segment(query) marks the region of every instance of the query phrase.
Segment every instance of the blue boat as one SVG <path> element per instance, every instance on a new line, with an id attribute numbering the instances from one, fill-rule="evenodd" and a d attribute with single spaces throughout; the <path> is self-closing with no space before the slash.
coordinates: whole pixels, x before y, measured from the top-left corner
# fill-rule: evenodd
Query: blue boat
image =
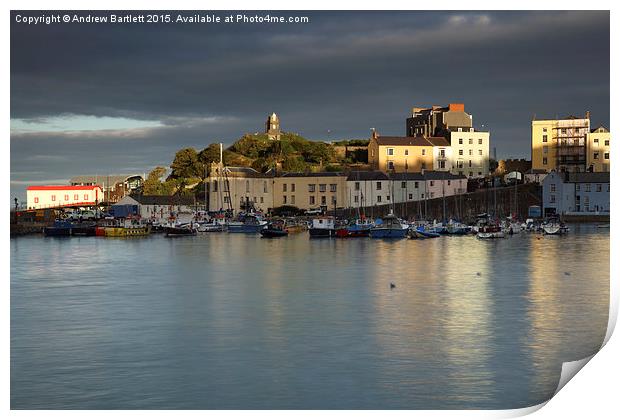
<path id="1" fill-rule="evenodd" d="M 67 220 L 56 220 L 52 226 L 45 227 L 43 231 L 45 236 L 71 236 L 72 232 L 74 226 L 73 223 Z"/>
<path id="2" fill-rule="evenodd" d="M 407 235 L 409 227 L 397 217 L 391 213 L 390 213 L 381 220 L 378 220 L 376 226 L 370 229 L 370 237 L 375 238 L 405 238 Z"/>
<path id="3" fill-rule="evenodd" d="M 228 233 L 258 233 L 267 227 L 267 222 L 261 219 L 258 215 L 252 213 L 244 215 L 241 221 L 233 222 L 228 223 Z"/>
<path id="4" fill-rule="evenodd" d="M 415 236 L 422 239 L 427 238 L 436 238 L 441 236 L 441 234 L 437 232 L 433 229 L 426 230 L 423 226 L 419 226 L 411 233 L 417 235 Z"/>

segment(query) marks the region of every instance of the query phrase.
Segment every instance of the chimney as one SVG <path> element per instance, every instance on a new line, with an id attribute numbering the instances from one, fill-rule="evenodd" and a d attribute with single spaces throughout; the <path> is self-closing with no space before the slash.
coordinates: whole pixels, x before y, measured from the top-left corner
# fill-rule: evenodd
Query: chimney
<path id="1" fill-rule="evenodd" d="M 590 118 L 590 111 L 586 111 L 585 118 L 589 120 Z"/>

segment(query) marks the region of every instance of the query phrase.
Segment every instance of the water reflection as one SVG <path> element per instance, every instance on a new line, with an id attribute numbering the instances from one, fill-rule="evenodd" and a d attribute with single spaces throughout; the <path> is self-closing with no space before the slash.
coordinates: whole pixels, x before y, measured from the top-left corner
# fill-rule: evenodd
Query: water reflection
<path id="1" fill-rule="evenodd" d="M 171 240 L 158 236 L 132 241 L 111 241 L 101 238 L 48 239 L 32 237 L 11 239 L 11 408 L 405 408 L 512 408 L 535 404 L 555 390 L 561 362 L 585 357 L 601 345 L 607 322 L 609 279 L 609 234 L 582 227 L 564 238 L 541 238 L 529 234 L 487 243 L 471 237 L 389 241 L 365 239 L 311 241 L 303 234 L 269 241 L 256 236 L 216 234 Z"/>

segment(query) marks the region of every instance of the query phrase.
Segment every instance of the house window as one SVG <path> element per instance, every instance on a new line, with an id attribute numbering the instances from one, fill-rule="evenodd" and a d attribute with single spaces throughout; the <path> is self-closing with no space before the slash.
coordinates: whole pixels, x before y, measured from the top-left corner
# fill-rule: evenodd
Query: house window
<path id="1" fill-rule="evenodd" d="M 483 151 L 481 150 L 479 150 L 479 155 L 482 155 L 483 153 Z"/>
<path id="2" fill-rule="evenodd" d="M 310 205 L 314 205 L 315 203 L 315 197 L 313 196 L 309 196 L 309 203 Z"/>
<path id="3" fill-rule="evenodd" d="M 376 190 L 381 190 L 382 185 L 380 184 L 383 184 L 379 181 L 380 182 L 376 182 Z"/>
<path id="4" fill-rule="evenodd" d="M 337 190 L 337 184 L 330 184 L 330 192 L 336 192 Z"/>
<path id="5" fill-rule="evenodd" d="M 319 192 L 326 192 L 326 184 L 319 184 Z"/>
<path id="6" fill-rule="evenodd" d="M 543 132 L 547 132 L 547 128 L 543 128 Z"/>
<path id="7" fill-rule="evenodd" d="M 469 155 L 472 156 L 473 155 L 473 151 L 471 148 L 469 151 Z"/>
<path id="8" fill-rule="evenodd" d="M 469 160 L 469 167 L 472 167 L 472 160 Z"/>
<path id="9" fill-rule="evenodd" d="M 321 196 L 321 205 L 325 206 L 327 203 L 326 196 Z"/>
<path id="10" fill-rule="evenodd" d="M 39 203 L 39 198 L 38 197 L 34 197 L 34 203 Z"/>
<path id="11" fill-rule="evenodd" d="M 386 197 L 386 201 L 390 201 L 390 197 L 388 194 Z"/>
<path id="12" fill-rule="evenodd" d="M 430 186 L 433 187 L 434 186 L 434 182 L 432 179 L 430 182 Z"/>
<path id="13" fill-rule="evenodd" d="M 462 145 L 463 143 L 463 139 L 459 139 L 459 144 Z"/>
<path id="14" fill-rule="evenodd" d="M 69 195 L 67 194 L 64 195 L 64 200 L 67 201 L 69 201 Z"/>
<path id="15" fill-rule="evenodd" d="M 461 149 L 459 149 L 459 155 L 463 155 L 463 150 Z"/>
<path id="16" fill-rule="evenodd" d="M 224 196 L 223 202 L 226 203 L 230 202 L 229 201 L 229 197 L 228 196 Z"/>
<path id="17" fill-rule="evenodd" d="M 401 188 L 404 189 L 406 188 L 406 181 L 402 181 L 401 184 Z"/>
<path id="18" fill-rule="evenodd" d="M 566 128 L 562 128 L 561 131 L 562 134 L 566 134 L 567 133 L 567 129 Z"/>
<path id="19" fill-rule="evenodd" d="M 600 159 L 599 158 L 599 153 L 597 152 L 596 151 L 593 155 L 593 159 L 596 160 Z"/>
<path id="20" fill-rule="evenodd" d="M 430 198 L 434 198 L 434 192 L 430 192 Z"/>
<path id="21" fill-rule="evenodd" d="M 354 198 L 354 202 L 357 203 L 359 202 L 359 196 L 355 195 Z"/>
<path id="22" fill-rule="evenodd" d="M 414 183 L 414 188 L 417 188 L 415 189 L 419 188 L 419 183 L 420 182 L 416 181 Z"/>
<path id="23" fill-rule="evenodd" d="M 285 182 L 283 185 L 283 190 L 281 191 L 286 192 L 287 192 L 287 185 Z"/>
<path id="24" fill-rule="evenodd" d="M 79 200 L 79 195 L 78 194 L 74 194 L 74 200 L 77 200 L 75 201 Z"/>
<path id="25" fill-rule="evenodd" d="M 389 161 L 387 162 L 388 166 L 387 164 L 389 170 L 393 170 L 394 168 L 394 163 L 393 161 Z"/>
<path id="26" fill-rule="evenodd" d="M 377 196 L 377 202 L 381 202 L 382 200 L 381 201 L 381 196 Z"/>
<path id="27" fill-rule="evenodd" d="M 610 144 L 610 140 L 605 140 L 604 144 L 606 145 L 604 146 L 609 146 Z"/>
<path id="28" fill-rule="evenodd" d="M 451 184 L 451 180 L 447 180 L 447 185 L 450 186 Z"/>
<path id="29" fill-rule="evenodd" d="M 543 157 L 542 161 L 543 165 L 547 165 L 548 159 L 547 161 L 547 157 Z"/>
<path id="30" fill-rule="evenodd" d="M 308 184 L 308 191 L 312 193 L 315 192 L 316 186 L 316 184 Z"/>
<path id="31" fill-rule="evenodd" d="M 426 154 L 426 150 L 424 149 L 422 149 L 422 155 L 425 155 Z"/>
<path id="32" fill-rule="evenodd" d="M 599 139 L 595 138 L 593 141 L 593 143 L 598 144 L 599 143 Z"/>
<path id="33" fill-rule="evenodd" d="M 483 144 L 483 140 L 482 139 L 478 139 L 478 143 L 479 145 Z"/>
<path id="34" fill-rule="evenodd" d="M 264 197 L 260 197 L 260 202 L 261 204 L 264 203 Z M 293 197 L 294 199 L 294 196 Z"/>
<path id="35" fill-rule="evenodd" d="M 355 182 L 355 190 L 358 191 L 360 190 L 360 182 Z"/>
<path id="36" fill-rule="evenodd" d="M 410 200 L 414 199 L 413 198 L 413 194 L 409 193 L 408 198 Z"/>
<path id="37" fill-rule="evenodd" d="M 51 196 L 51 201 L 56 201 L 56 196 L 54 195 Z"/>
<path id="38" fill-rule="evenodd" d="M 464 164 L 465 163 L 461 160 L 460 160 L 458 161 L 457 162 L 457 168 L 463 168 Z"/>
<path id="39" fill-rule="evenodd" d="M 542 148 L 543 154 L 547 154 L 548 152 L 548 146 L 543 146 L 543 150 Z"/>
<path id="40" fill-rule="evenodd" d="M 542 136 L 542 142 L 545 143 L 548 141 L 548 137 L 546 134 Z"/>
<path id="41" fill-rule="evenodd" d="M 552 194 L 551 196 L 550 194 L 550 203 L 555 203 L 556 201 L 556 196 Z"/>
<path id="42" fill-rule="evenodd" d="M 556 184 L 550 184 L 550 192 L 556 192 Z"/>
<path id="43" fill-rule="evenodd" d="M 394 154 L 394 150 L 393 148 L 389 148 L 387 149 L 387 153 L 389 156 L 393 156 Z"/>
<path id="44" fill-rule="evenodd" d="M 605 153 L 604 154 L 604 159 L 608 160 L 609 158 L 609 152 Z"/>
<path id="45" fill-rule="evenodd" d="M 409 149 L 405 149 L 404 154 L 406 156 L 408 156 L 409 155 L 408 150 Z"/>
<path id="46" fill-rule="evenodd" d="M 293 182 L 291 185 L 291 192 L 295 192 L 295 185 Z"/>
<path id="47" fill-rule="evenodd" d="M 578 193 L 580 190 L 580 184 L 576 183 L 578 184 L 575 184 L 575 189 Z"/>
<path id="48" fill-rule="evenodd" d="M 441 169 L 445 169 L 445 161 L 440 161 L 439 164 L 439 168 Z"/>
<path id="49" fill-rule="evenodd" d="M 586 185 L 585 183 L 585 190 L 586 192 L 590 192 L 591 190 L 591 186 L 588 182 Z"/>
<path id="50" fill-rule="evenodd" d="M 285 194 L 283 197 L 283 204 L 287 204 L 287 197 Z"/>
<path id="51" fill-rule="evenodd" d="M 596 188 L 596 192 L 602 192 L 602 184 L 597 184 Z"/>
<path id="52" fill-rule="evenodd" d="M 473 144 L 473 139 L 471 138 L 470 137 L 469 142 L 470 145 Z"/>
<path id="53" fill-rule="evenodd" d="M 88 194 L 84 194 L 84 200 L 87 201 L 88 201 L 89 197 Z"/>

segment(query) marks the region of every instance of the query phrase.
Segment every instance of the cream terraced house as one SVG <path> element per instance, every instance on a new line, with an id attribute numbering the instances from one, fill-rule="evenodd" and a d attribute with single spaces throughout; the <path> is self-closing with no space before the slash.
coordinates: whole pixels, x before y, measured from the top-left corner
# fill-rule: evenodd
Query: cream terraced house
<path id="1" fill-rule="evenodd" d="M 346 206 L 346 175 L 338 172 L 311 172 L 309 173 L 285 173 L 277 177 L 273 177 L 273 199 L 272 208 L 288 205 L 297 207 L 301 209 L 313 209 L 321 207 L 331 209 L 335 207 L 340 208 Z"/>
<path id="2" fill-rule="evenodd" d="M 476 131 L 472 128 L 459 128 L 455 131 L 451 131 L 450 136 L 451 154 L 452 158 L 451 167 L 451 172 L 456 175 L 464 175 L 470 178 L 478 178 L 487 176 L 489 173 L 489 156 L 490 132 Z"/>
<path id="3" fill-rule="evenodd" d="M 588 171 L 597 172 L 610 172 L 610 132 L 604 126 L 600 126 L 593 130 L 588 134 L 587 141 L 587 159 L 586 166 Z"/>
<path id="4" fill-rule="evenodd" d="M 451 167 L 450 157 L 452 153 L 449 142 L 443 137 L 426 137 L 422 136 L 410 137 L 379 136 L 374 130 L 368 146 L 368 162 L 374 170 L 389 172 L 419 172 L 423 170 L 449 171 Z"/>

